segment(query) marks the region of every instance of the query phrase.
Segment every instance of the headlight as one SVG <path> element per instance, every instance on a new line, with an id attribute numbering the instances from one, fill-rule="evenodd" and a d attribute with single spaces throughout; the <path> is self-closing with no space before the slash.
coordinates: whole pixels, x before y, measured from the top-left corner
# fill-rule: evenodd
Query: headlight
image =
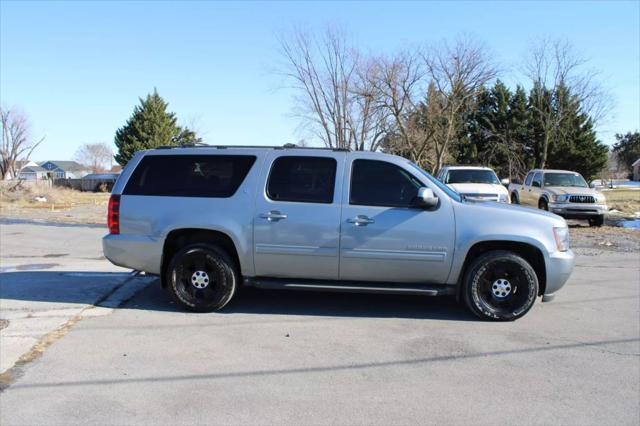
<path id="1" fill-rule="evenodd" d="M 504 203 L 508 203 L 509 201 L 509 195 L 507 194 L 500 194 L 499 197 L 498 202 Z"/>
<path id="2" fill-rule="evenodd" d="M 568 201 L 569 197 L 568 195 L 552 195 L 551 198 L 552 202 L 563 203 Z"/>
<path id="3" fill-rule="evenodd" d="M 553 228 L 556 244 L 558 251 L 564 252 L 569 250 L 569 232 L 567 227 L 555 227 Z"/>
<path id="4" fill-rule="evenodd" d="M 596 202 L 599 204 L 606 204 L 606 197 L 602 194 L 596 194 L 595 199 L 596 197 Z"/>

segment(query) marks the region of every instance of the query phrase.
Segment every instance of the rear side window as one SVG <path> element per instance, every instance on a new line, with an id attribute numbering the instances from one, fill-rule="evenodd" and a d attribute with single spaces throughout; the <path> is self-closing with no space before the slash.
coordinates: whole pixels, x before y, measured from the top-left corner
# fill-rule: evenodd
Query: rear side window
<path id="1" fill-rule="evenodd" d="M 527 176 L 525 180 L 525 185 L 530 187 L 531 183 L 534 173 L 532 172 L 530 172 Z"/>
<path id="2" fill-rule="evenodd" d="M 150 155 L 143 158 L 129 180 L 123 192 L 124 195 L 169 196 L 196 197 L 211 197 L 224 198 L 232 196 L 241 184 L 256 160 L 256 156 L 200 155 Z"/>
<path id="3" fill-rule="evenodd" d="M 393 164 L 377 160 L 359 160 L 353 162 L 351 181 L 350 204 L 357 205 L 394 207 L 413 207 L 419 188 L 423 186 L 421 182 L 406 170 Z"/>
<path id="4" fill-rule="evenodd" d="M 532 186 L 541 187 L 542 178 L 542 174 L 539 172 L 537 172 L 534 177 L 533 179 Z"/>
<path id="5" fill-rule="evenodd" d="M 323 157 L 281 156 L 274 161 L 270 173 L 267 185 L 267 196 L 274 201 L 304 202 L 311 203 L 333 203 L 337 161 L 333 158 Z"/>

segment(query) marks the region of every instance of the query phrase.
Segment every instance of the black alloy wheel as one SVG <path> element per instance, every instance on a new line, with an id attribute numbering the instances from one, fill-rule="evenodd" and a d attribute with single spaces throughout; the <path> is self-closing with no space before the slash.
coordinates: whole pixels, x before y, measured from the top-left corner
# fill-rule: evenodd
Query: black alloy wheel
<path id="1" fill-rule="evenodd" d="M 181 305 L 190 310 L 201 312 L 209 312 L 221 309 L 230 301 L 234 294 L 239 281 L 239 277 L 234 263 L 230 256 L 223 250 L 215 246 L 203 244 L 196 244 L 185 247 L 174 256 L 168 269 L 168 288 L 174 299 Z"/>
<path id="2" fill-rule="evenodd" d="M 515 253 L 506 251 L 492 251 L 484 254 L 474 261 L 465 274 L 464 295 L 467 306 L 479 317 L 485 319 L 504 321 L 510 321 L 521 317 L 527 313 L 533 305 L 538 294 L 538 281 L 535 271 L 527 261 Z"/>

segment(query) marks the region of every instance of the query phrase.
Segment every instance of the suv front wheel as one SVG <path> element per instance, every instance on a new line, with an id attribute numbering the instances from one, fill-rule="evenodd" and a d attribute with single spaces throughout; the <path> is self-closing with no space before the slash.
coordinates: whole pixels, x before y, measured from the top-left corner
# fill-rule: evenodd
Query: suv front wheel
<path id="1" fill-rule="evenodd" d="M 525 315 L 532 307 L 538 294 L 538 280 L 535 271 L 527 261 L 513 252 L 497 250 L 485 253 L 474 261 L 467 270 L 464 279 L 463 295 L 466 304 L 473 313 L 483 319 L 503 321 L 512 321 Z"/>
<path id="2" fill-rule="evenodd" d="M 167 270 L 167 288 L 177 303 L 190 310 L 198 312 L 209 312 L 219 310 L 229 302 L 235 293 L 239 278 L 235 264 L 232 259 L 225 251 L 214 245 L 202 244 L 192 244 L 182 249 L 174 255 Z"/>

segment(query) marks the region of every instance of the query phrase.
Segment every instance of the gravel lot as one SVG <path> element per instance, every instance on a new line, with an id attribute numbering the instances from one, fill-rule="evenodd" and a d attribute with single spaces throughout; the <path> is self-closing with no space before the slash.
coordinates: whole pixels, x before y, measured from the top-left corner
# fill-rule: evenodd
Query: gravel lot
<path id="1" fill-rule="evenodd" d="M 571 228 L 578 255 L 575 274 L 553 303 L 537 304 L 525 318 L 512 323 L 479 322 L 452 299 L 369 295 L 250 291 L 233 301 L 222 314 L 193 314 L 176 310 L 153 278 L 133 277 L 101 258 L 99 238 L 105 229 L 76 226 L 47 226 L 3 221 L 0 228 L 0 316 L 9 324 L 0 329 L 0 347 L 24 351 L 16 365 L 0 376 L 0 424 L 499 424 L 639 424 L 640 418 L 640 266 L 637 249 L 639 232 L 606 227 L 598 230 Z M 599 244 L 614 239 L 616 245 Z"/>

